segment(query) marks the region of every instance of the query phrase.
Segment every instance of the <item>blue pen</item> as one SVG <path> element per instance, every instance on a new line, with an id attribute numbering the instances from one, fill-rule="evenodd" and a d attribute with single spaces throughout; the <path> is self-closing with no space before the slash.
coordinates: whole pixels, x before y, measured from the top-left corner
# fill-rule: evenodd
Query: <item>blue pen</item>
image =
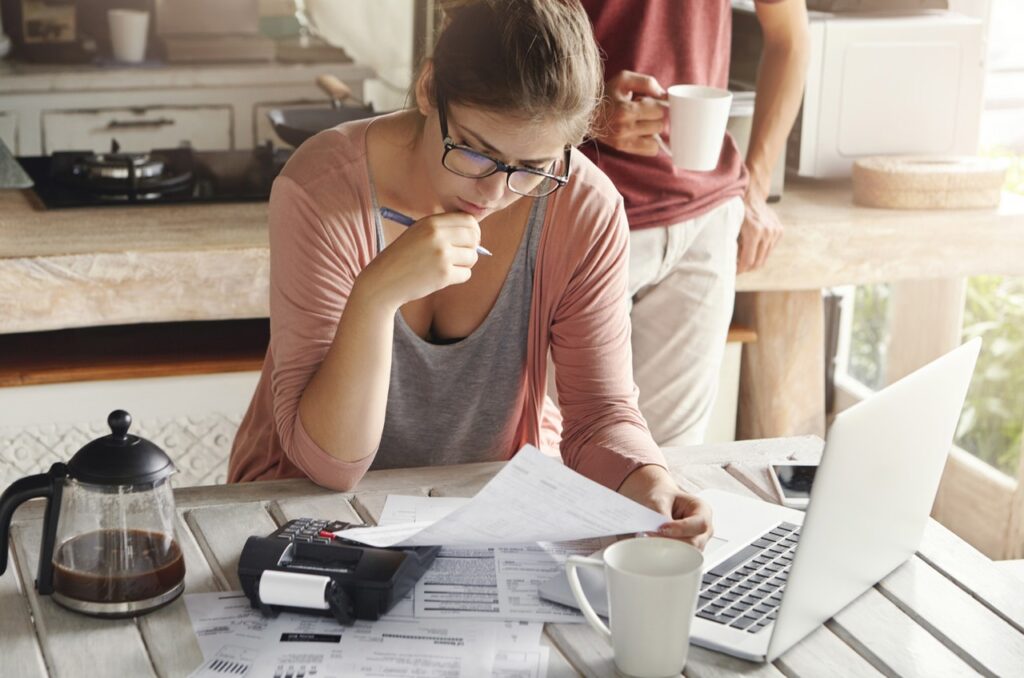
<path id="1" fill-rule="evenodd" d="M 414 224 L 415 220 L 408 216 L 387 207 L 380 208 L 381 217 L 402 225 L 408 227 Z M 492 256 L 491 252 L 479 244 L 476 248 L 477 253 L 486 256 Z"/>

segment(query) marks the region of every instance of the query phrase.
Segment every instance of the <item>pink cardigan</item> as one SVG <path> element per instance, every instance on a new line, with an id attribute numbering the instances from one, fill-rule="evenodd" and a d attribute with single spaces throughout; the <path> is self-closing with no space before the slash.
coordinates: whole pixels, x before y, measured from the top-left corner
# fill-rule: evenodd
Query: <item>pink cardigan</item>
<path id="1" fill-rule="evenodd" d="M 643 464 L 666 465 L 637 406 L 637 390 L 632 378 L 629 319 L 626 303 L 628 229 L 621 198 L 608 178 L 583 155 L 573 150 L 571 181 L 550 197 L 538 251 L 530 313 L 527 358 L 515 448 L 506 452 L 508 459 L 526 442 L 560 453 L 567 466 L 614 490 L 630 473 Z M 322 486 L 344 491 L 352 489 L 371 466 L 373 455 L 355 462 L 338 461 L 311 439 L 298 416 L 299 399 L 327 353 L 357 274 L 377 255 L 365 140 L 369 121 L 358 121 L 327 130 L 300 146 L 275 182 L 269 204 L 271 268 L 270 302 L 271 341 L 256 392 L 237 434 L 229 461 L 229 482 L 306 476 Z M 547 356 L 549 348 L 555 367 L 563 430 L 558 444 L 558 412 L 545 407 Z"/>

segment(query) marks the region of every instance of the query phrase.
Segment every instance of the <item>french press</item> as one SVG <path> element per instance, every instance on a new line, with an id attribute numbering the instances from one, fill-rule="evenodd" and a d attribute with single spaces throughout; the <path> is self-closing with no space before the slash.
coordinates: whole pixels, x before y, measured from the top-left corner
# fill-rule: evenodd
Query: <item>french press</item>
<path id="1" fill-rule="evenodd" d="M 0 575 L 6 570 L 10 522 L 16 507 L 32 498 L 46 498 L 36 586 L 40 594 L 51 595 L 55 602 L 74 611 L 102 617 L 127 617 L 149 612 L 174 600 L 184 590 L 184 556 L 175 535 L 175 509 L 169 480 L 175 469 L 171 459 L 156 444 L 127 432 L 132 420 L 126 411 L 116 410 L 107 417 L 112 434 L 90 441 L 67 463 L 54 463 L 48 472 L 17 479 L 0 497 Z"/>

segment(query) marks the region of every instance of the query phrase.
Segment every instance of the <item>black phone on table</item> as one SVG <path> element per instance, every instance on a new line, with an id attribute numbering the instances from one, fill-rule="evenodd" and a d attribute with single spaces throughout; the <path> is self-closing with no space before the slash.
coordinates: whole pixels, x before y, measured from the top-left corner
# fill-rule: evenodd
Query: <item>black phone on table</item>
<path id="1" fill-rule="evenodd" d="M 776 462 L 769 465 L 769 474 L 777 493 L 785 506 L 802 510 L 807 508 L 814 479 L 818 466 L 814 464 L 809 464 L 797 462 Z"/>

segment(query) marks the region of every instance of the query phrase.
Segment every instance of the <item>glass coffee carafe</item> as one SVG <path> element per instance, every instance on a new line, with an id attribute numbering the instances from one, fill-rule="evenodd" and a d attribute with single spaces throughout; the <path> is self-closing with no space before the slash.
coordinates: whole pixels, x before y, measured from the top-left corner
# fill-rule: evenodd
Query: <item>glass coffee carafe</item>
<path id="1" fill-rule="evenodd" d="M 183 592 L 185 568 L 182 551 L 174 533 L 175 512 L 170 480 L 175 468 L 169 457 L 152 442 L 127 433 L 132 417 L 120 409 L 107 418 L 112 433 L 86 444 L 67 464 L 55 463 L 48 472 L 19 479 L 0 496 L 0 575 L 5 569 L 10 518 L 19 504 L 33 497 L 47 497 L 37 583 L 38 593 L 49 594 L 62 606 L 83 613 L 106 617 L 132 616 L 153 610 L 172 601 Z"/>

